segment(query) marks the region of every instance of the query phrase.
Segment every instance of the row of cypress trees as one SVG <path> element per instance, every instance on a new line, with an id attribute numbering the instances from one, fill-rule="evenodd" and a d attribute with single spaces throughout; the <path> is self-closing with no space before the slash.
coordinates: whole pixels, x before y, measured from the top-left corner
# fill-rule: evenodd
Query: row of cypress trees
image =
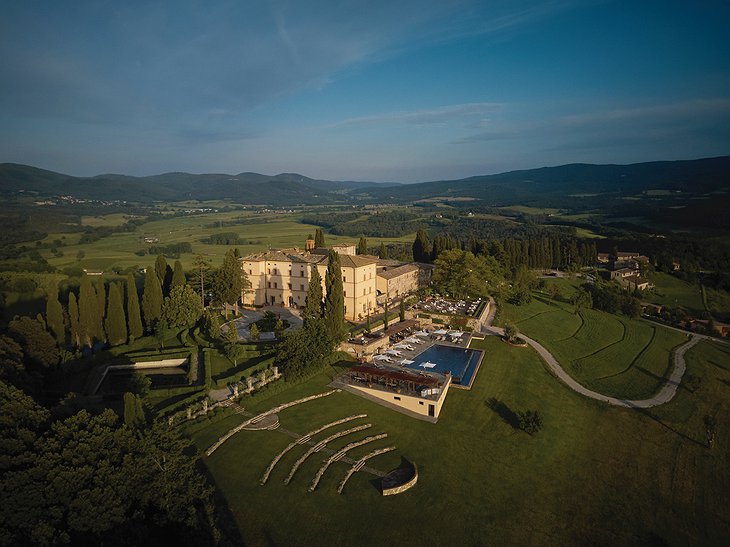
<path id="1" fill-rule="evenodd" d="M 115 281 L 107 285 L 101 280 L 95 283 L 86 273 L 81 279 L 78 295 L 72 291 L 68 294 L 68 304 L 65 310 L 59 299 L 58 291 L 48 297 L 46 307 L 46 323 L 50 332 L 62 347 L 68 344 L 75 348 L 92 347 L 97 343 L 107 343 L 113 346 L 123 344 L 153 331 L 162 314 L 165 292 L 169 293 L 174 287 L 185 285 L 185 274 L 180 262 L 176 261 L 173 269 L 168 265 L 163 256 L 158 256 L 154 268 L 146 269 L 141 307 L 134 275 L 129 271 L 125 283 Z"/>

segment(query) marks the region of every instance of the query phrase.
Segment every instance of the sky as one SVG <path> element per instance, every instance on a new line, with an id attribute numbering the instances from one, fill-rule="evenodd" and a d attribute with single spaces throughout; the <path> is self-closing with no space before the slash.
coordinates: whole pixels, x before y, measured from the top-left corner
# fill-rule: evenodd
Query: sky
<path id="1" fill-rule="evenodd" d="M 119 1 L 115 0 L 0 0 L 0 162 L 23 163 L 78 176 L 112 173 L 148 175 L 172 171 L 275 174 L 289 171 L 321 179 L 413 182 L 448 179 L 567 163 L 624 163 L 730 155 L 730 3 L 723 1 L 460 0 L 266 1 L 240 0 Z"/>

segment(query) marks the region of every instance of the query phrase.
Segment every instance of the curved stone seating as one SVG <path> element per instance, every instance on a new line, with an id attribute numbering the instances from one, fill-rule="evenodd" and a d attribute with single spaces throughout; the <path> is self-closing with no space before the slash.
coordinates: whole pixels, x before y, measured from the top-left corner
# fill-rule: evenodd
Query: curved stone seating
<path id="1" fill-rule="evenodd" d="M 259 422 L 265 417 L 270 414 L 276 414 L 283 410 L 292 406 L 320 398 L 331 395 L 339 391 L 335 389 L 330 391 L 303 398 L 280 405 L 250 419 L 237 426 L 218 439 L 219 440 L 206 450 L 206 456 L 209 456 L 226 441 L 232 436 L 242 430 L 247 428 L 250 424 Z"/>
<path id="2" fill-rule="evenodd" d="M 309 441 L 311 437 L 329 428 L 357 419 L 362 418 L 367 416 L 367 414 L 356 414 L 327 424 L 315 430 L 309 432 L 290 444 L 277 455 L 271 462 L 262 476 L 260 482 L 263 486 L 268 480 L 269 476 L 276 464 L 280 461 L 283 456 L 296 446 L 303 444 Z"/>
<path id="3" fill-rule="evenodd" d="M 392 471 L 382 479 L 381 483 L 383 496 L 399 494 L 413 487 L 416 483 L 418 479 L 418 471 L 415 463 L 411 463 L 410 467 L 396 469 Z"/>
<path id="4" fill-rule="evenodd" d="M 304 461 L 312 454 L 320 450 L 329 442 L 336 439 L 355 432 L 370 428 L 373 424 L 366 424 L 339 432 L 321 441 L 311 448 L 301 457 L 294 464 L 289 474 L 283 482 L 288 485 L 293 476 Z"/>
<path id="5" fill-rule="evenodd" d="M 338 494 L 341 494 L 348 480 L 355 472 L 360 471 L 365 464 L 367 460 L 379 455 L 395 450 L 396 446 L 391 446 L 385 448 L 377 449 L 364 456 L 354 464 L 348 470 L 338 486 L 337 490 Z"/>
<path id="6" fill-rule="evenodd" d="M 350 443 L 330 457 L 318 471 L 313 480 L 309 488 L 309 492 L 313 492 L 316 488 L 324 473 L 331 464 L 341 459 L 349 450 L 380 439 L 386 438 L 389 434 L 383 433 L 378 435 L 367 437 L 364 439 Z"/>

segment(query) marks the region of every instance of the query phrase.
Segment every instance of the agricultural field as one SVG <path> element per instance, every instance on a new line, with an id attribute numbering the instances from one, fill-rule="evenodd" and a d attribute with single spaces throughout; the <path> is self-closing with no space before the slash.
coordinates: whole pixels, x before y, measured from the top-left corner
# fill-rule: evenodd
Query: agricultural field
<path id="1" fill-rule="evenodd" d="M 232 247 L 238 247 L 242 255 L 267 249 L 297 246 L 302 248 L 307 235 L 315 233 L 316 226 L 300 223 L 300 214 L 261 214 L 242 210 L 180 216 L 165 216 L 149 221 L 130 232 L 115 233 L 90 243 L 79 244 L 80 233 L 63 234 L 51 233 L 43 241 L 48 244 L 64 236 L 63 256 L 55 256 L 47 249 L 40 252 L 52 265 L 60 269 L 70 266 L 107 271 L 113 268 L 123 269 L 135 266 L 145 267 L 155 256 L 137 254 L 150 248 L 182 243 L 191 243 L 193 253 L 183 253 L 180 258 L 184 268 L 191 270 L 195 255 L 204 255 L 214 265 L 221 263 L 225 252 Z M 85 223 L 91 226 L 109 226 L 121 224 L 119 213 L 94 217 L 84 217 Z M 235 234 L 240 243 L 231 245 L 210 244 L 204 241 L 214 234 Z M 368 238 L 369 246 L 375 246 L 383 243 L 412 242 L 416 233 L 397 238 Z M 327 234 L 327 244 L 358 242 L 357 238 Z M 197 207 L 209 207 L 207 203 L 198 203 Z M 153 243 L 144 242 L 144 238 L 152 238 Z M 243 222 L 238 224 L 227 223 Z"/>
<path id="2" fill-rule="evenodd" d="M 434 545 L 525 544 L 720 544 L 730 535 L 727 459 L 730 454 L 730 436 L 720 433 L 712 449 L 705 448 L 703 417 L 711 413 L 720 425 L 730 423 L 730 408 L 726 395 L 730 378 L 730 352 L 704 342 L 688 352 L 689 372 L 699 378 L 697 391 L 681 390 L 673 402 L 648 412 L 611 407 L 577 395 L 551 376 L 533 350 L 511 347 L 492 337 L 476 343 L 487 355 L 471 391 L 451 390 L 437 425 L 415 420 L 345 392 L 287 409 L 279 415 L 283 429 L 303 433 L 345 416 L 365 412 L 372 429 L 331 443 L 334 450 L 355 439 L 385 431 L 387 438 L 351 451 L 355 459 L 375 448 L 394 445 L 397 450 L 370 460 L 368 465 L 385 472 L 400 465 L 402 457 L 418 465 L 418 485 L 404 494 L 382 498 L 374 477 L 362 471 L 352 476 L 341 496 L 335 490 L 349 464 L 334 462 L 313 494 L 306 490 L 323 457 L 310 456 L 287 487 L 282 481 L 304 449 L 296 448 L 277 464 L 268 483 L 261 487 L 258 480 L 273 457 L 292 441 L 280 431 L 244 431 L 237 434 L 204 461 L 228 505 L 246 544 L 257 545 L 326 543 L 351 545 L 408 544 Z M 255 413 L 298 398 L 324 391 L 335 370 L 331 370 L 269 395 L 265 393 L 241 401 L 244 408 Z M 201 451 L 244 418 L 223 412 L 214 418 L 189 424 L 185 429 Z M 534 437 L 513 428 L 515 411 L 539 410 L 544 426 Z"/>
<path id="3" fill-rule="evenodd" d="M 506 305 L 502 319 L 512 321 L 520 331 L 543 344 L 574 379 L 588 388 L 603 394 L 620 398 L 639 399 L 648 398 L 656 392 L 671 372 L 670 359 L 672 349 L 686 341 L 686 335 L 655 324 L 586 308 L 576 314 L 574 309 L 563 300 L 554 301 L 540 295 L 529 304 L 521 306 Z M 563 294 L 567 293 L 572 286 L 563 280 L 550 280 L 564 286 Z"/>

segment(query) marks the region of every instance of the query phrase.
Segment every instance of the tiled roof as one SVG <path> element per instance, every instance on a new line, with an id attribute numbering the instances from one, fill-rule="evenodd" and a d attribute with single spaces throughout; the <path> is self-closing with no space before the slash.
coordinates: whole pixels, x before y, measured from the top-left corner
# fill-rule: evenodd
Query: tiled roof
<path id="1" fill-rule="evenodd" d="M 408 264 L 397 267 L 385 270 L 378 272 L 377 276 L 386 279 L 392 279 L 399 276 L 416 271 L 420 268 L 414 264 Z"/>

